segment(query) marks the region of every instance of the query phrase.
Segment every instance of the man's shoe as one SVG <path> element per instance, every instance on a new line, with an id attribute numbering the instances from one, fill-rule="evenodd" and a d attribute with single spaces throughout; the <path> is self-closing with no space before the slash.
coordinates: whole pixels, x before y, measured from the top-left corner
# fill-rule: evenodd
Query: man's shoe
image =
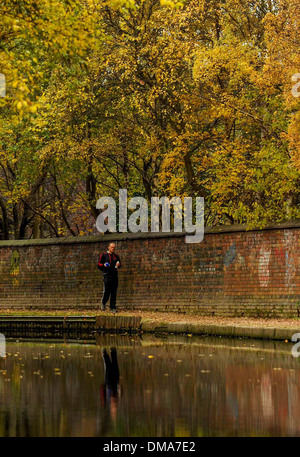
<path id="1" fill-rule="evenodd" d="M 101 307 L 101 311 L 105 311 L 106 310 L 106 306 L 102 304 Z"/>
<path id="2" fill-rule="evenodd" d="M 118 313 L 117 312 L 117 309 L 115 308 L 111 308 L 110 311 L 114 314 Z"/>

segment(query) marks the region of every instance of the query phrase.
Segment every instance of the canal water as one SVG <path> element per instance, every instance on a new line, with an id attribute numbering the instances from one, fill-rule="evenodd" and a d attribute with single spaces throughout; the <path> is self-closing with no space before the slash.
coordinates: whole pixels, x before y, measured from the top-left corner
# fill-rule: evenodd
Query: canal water
<path id="1" fill-rule="evenodd" d="M 291 356 L 291 344 L 263 342 L 253 340 L 198 337 L 170 337 L 105 335 L 93 340 L 79 341 L 6 341 L 6 358 L 0 358 L 0 437 L 26 436 L 43 437 L 143 437 L 254 436 L 300 436 L 300 360 Z M 106 367 L 102 355 L 105 348 Z"/>

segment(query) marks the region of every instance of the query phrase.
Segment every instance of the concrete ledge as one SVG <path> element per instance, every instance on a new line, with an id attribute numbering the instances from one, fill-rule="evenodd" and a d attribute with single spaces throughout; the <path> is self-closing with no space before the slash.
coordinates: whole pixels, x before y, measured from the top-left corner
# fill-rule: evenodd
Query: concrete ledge
<path id="1" fill-rule="evenodd" d="M 300 327 L 296 328 L 276 328 L 275 331 L 274 339 L 278 340 L 282 340 L 286 339 L 290 341 L 293 334 L 298 333 L 300 333 Z"/>
<path id="2" fill-rule="evenodd" d="M 142 319 L 141 324 L 141 330 L 145 332 L 158 333 L 170 333 L 183 334 L 204 335 L 217 336 L 236 337 L 260 339 L 275 340 L 286 340 L 291 341 L 292 335 L 299 332 L 300 334 L 300 328 L 283 328 L 263 327 L 259 327 L 224 325 L 203 324 L 179 322 L 162 322 L 158 323 L 157 321 L 153 320 Z"/>
<path id="3" fill-rule="evenodd" d="M 46 331 L 50 334 L 58 332 L 66 332 L 75 330 L 79 332 L 88 331 L 97 334 L 104 332 L 122 333 L 128 331 L 147 333 L 160 334 L 203 335 L 228 337 L 261 339 L 268 340 L 291 341 L 292 336 L 296 333 L 300 333 L 300 327 L 285 328 L 283 327 L 273 327 L 229 325 L 221 325 L 194 323 L 190 323 L 182 321 L 178 322 L 167 322 L 154 319 L 144 319 L 138 316 L 134 316 L 110 315 L 102 314 L 94 316 L 46 316 L 42 317 L 34 316 L 0 316 L 0 332 L 8 332 L 8 335 L 12 331 L 15 333 L 32 332 L 37 335 Z"/>
<path id="4" fill-rule="evenodd" d="M 110 316 L 102 315 L 96 317 L 95 330 L 101 331 L 110 330 L 117 330 L 122 331 L 131 330 L 135 330 L 139 331 L 141 326 L 141 318 L 136 316 Z"/>

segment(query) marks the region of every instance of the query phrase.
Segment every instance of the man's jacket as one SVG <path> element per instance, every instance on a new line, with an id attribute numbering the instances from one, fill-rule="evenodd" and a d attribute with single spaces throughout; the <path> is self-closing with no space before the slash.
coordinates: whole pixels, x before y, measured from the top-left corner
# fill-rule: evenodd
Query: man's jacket
<path id="1" fill-rule="evenodd" d="M 120 259 L 118 255 L 114 253 L 110 254 L 107 252 L 103 253 L 99 256 L 98 264 L 98 267 L 103 273 L 108 275 L 109 276 L 117 275 L 118 273 L 118 269 L 121 268 L 121 263 Z M 110 266 L 105 268 L 104 264 L 109 262 Z M 116 264 L 119 260 L 120 264 L 118 268 L 116 268 Z"/>

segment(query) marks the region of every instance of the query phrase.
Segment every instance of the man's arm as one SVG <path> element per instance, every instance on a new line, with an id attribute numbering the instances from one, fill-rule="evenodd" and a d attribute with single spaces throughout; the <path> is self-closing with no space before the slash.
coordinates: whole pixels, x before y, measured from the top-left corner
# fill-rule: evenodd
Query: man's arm
<path id="1" fill-rule="evenodd" d="M 106 270 L 106 267 L 104 265 L 104 254 L 102 254 L 99 256 L 98 265 L 99 270 L 104 271 Z"/>

